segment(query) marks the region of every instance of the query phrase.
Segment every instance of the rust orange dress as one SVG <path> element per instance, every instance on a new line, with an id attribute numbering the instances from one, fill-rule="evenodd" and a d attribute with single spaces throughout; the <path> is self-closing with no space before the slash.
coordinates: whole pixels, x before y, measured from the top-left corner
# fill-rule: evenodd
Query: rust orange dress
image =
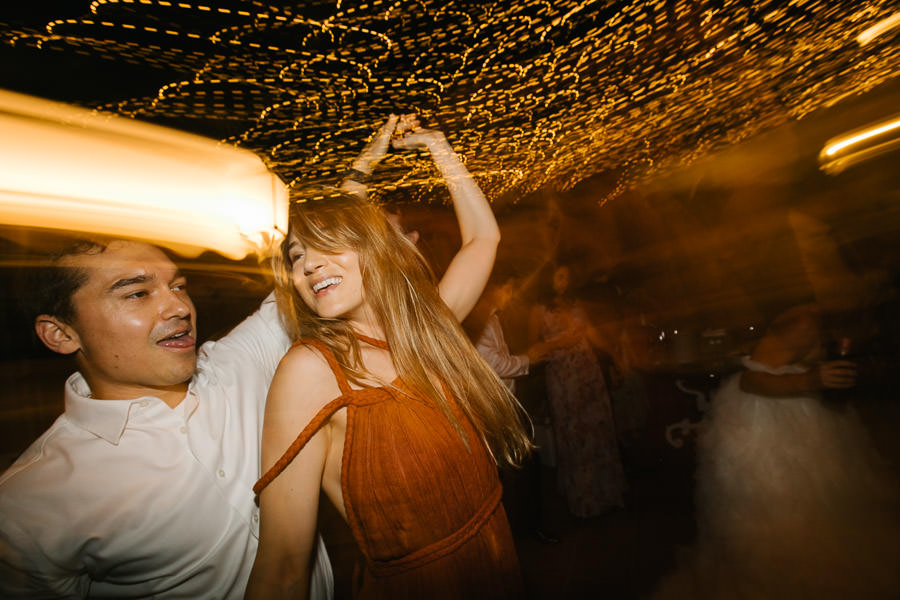
<path id="1" fill-rule="evenodd" d="M 463 598 L 517 598 L 523 595 L 519 566 L 513 540 L 501 500 L 501 489 L 497 469 L 473 426 L 451 401 L 469 441 L 469 449 L 439 407 L 421 396 L 412 394 L 399 377 L 390 387 L 352 389 L 332 352 L 315 340 L 301 340 L 322 352 L 340 385 L 341 395 L 322 408 L 278 461 L 253 487 L 256 495 L 282 471 L 328 419 L 339 409 L 347 407 L 346 435 L 342 458 L 341 485 L 348 523 L 364 558 L 357 580 L 356 598 L 420 598 L 456 600 Z M 387 343 L 359 335 L 366 342 L 387 350 Z"/>

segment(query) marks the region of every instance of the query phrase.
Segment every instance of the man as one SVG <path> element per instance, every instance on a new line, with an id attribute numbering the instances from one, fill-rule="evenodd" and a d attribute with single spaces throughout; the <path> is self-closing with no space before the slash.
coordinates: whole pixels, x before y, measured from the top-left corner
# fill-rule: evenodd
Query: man
<path id="1" fill-rule="evenodd" d="M 196 351 L 196 317 L 183 274 L 159 248 L 134 241 L 78 242 L 56 257 L 34 287 L 35 331 L 43 343 L 56 353 L 74 354 L 79 370 L 65 382 L 65 412 L 0 478 L 0 595 L 4 598 L 160 597 L 165 598 L 242 598 L 257 548 L 258 512 L 251 489 L 259 474 L 259 444 L 268 384 L 289 343 L 271 298 L 225 337 Z M 330 565 L 320 539 L 310 594 L 315 598 L 329 598 L 332 587 Z"/>
<path id="2" fill-rule="evenodd" d="M 498 313 L 505 309 L 515 294 L 516 280 L 511 277 L 500 283 L 490 281 L 482 298 L 482 303 L 473 310 L 472 327 L 472 337 L 474 345 L 484 359 L 500 377 L 511 393 L 515 394 L 515 379 L 528 374 L 530 366 L 545 360 L 550 346 L 545 343 L 537 343 L 528 349 L 525 355 L 512 355 L 505 340 Z M 477 319 L 483 314 L 482 321 Z"/>
<path id="3" fill-rule="evenodd" d="M 516 394 L 516 379 L 528 375 L 531 367 L 544 361 L 553 349 L 555 341 L 538 342 L 528 348 L 525 354 L 513 355 L 507 345 L 498 313 L 502 312 L 510 303 L 516 294 L 518 281 L 512 277 L 501 279 L 496 275 L 488 284 L 484 293 L 464 325 L 476 349 L 507 387 L 512 394 Z M 510 514 L 524 513 L 524 526 L 530 530 L 541 543 L 558 543 L 558 535 L 549 532 L 545 524 L 548 520 L 542 500 L 541 467 L 540 461 L 534 455 L 529 458 L 518 472 L 509 471 L 502 473 L 505 487 L 513 489 L 523 488 L 516 499 L 508 497 L 503 501 L 522 505 L 521 511 L 511 506 Z"/>

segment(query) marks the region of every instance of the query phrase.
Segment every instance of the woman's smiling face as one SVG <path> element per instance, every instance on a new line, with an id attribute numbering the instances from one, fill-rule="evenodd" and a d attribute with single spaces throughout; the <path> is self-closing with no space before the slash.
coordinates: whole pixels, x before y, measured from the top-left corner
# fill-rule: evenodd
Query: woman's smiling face
<path id="1" fill-rule="evenodd" d="M 368 305 L 366 301 L 359 262 L 359 256 L 356 251 L 348 249 L 337 252 L 325 252 L 306 246 L 292 233 L 288 239 L 288 256 L 291 266 L 293 283 L 304 303 L 319 316 L 325 318 L 344 318 L 359 323 L 367 322 L 370 314 Z"/>

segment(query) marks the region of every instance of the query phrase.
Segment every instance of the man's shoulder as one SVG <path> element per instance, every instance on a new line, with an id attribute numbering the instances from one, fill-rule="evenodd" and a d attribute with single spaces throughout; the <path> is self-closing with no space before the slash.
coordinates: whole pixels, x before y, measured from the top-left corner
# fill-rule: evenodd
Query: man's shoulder
<path id="1" fill-rule="evenodd" d="M 0 498 L 7 498 L 19 490 L 32 493 L 44 493 L 63 483 L 57 479 L 58 474 L 54 470 L 70 468 L 72 460 L 70 450 L 78 444 L 95 440 L 105 443 L 97 437 L 74 426 L 64 413 L 12 463 L 0 477 Z M 34 480 L 41 479 L 39 483 Z"/>

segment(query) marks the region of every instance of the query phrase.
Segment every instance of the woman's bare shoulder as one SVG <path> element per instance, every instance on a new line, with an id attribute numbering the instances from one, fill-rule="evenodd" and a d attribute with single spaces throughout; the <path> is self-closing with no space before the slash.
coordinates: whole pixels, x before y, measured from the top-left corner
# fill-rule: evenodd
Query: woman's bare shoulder
<path id="1" fill-rule="evenodd" d="M 288 398 L 291 404 L 301 405 L 308 409 L 318 409 L 340 395 L 340 391 L 335 374 L 321 350 L 311 345 L 297 344 L 289 349 L 279 364 L 272 382 L 270 392 L 270 401 Z"/>

